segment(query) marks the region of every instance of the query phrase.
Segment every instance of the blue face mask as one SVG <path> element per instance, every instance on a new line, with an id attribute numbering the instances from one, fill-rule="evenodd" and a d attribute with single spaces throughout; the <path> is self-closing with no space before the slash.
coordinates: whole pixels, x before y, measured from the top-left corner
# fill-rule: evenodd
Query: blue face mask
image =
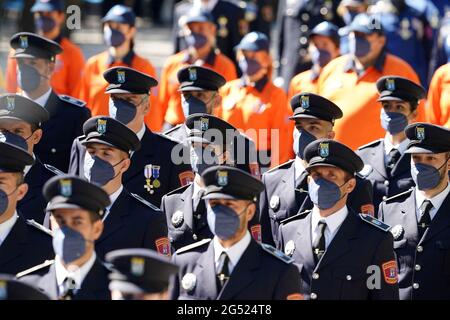
<path id="1" fill-rule="evenodd" d="M 186 99 L 182 98 L 182 107 L 185 118 L 192 114 L 199 113 L 207 113 L 207 107 L 205 103 L 201 100 L 191 95 Z"/>
<path id="2" fill-rule="evenodd" d="M 408 124 L 408 121 L 407 117 L 403 114 L 398 112 L 386 112 L 383 107 L 381 109 L 380 117 L 381 121 L 381 126 L 387 131 L 391 134 L 394 135 L 401 132 L 405 129 Z"/>
<path id="3" fill-rule="evenodd" d="M 55 28 L 56 24 L 55 20 L 49 17 L 45 16 L 39 16 L 39 17 L 35 19 L 35 25 L 36 29 L 45 33 L 49 32 Z"/>
<path id="4" fill-rule="evenodd" d="M 54 231 L 52 243 L 55 254 L 61 258 L 66 265 L 78 259 L 84 255 L 86 251 L 86 241 L 82 235 L 77 231 L 66 226 L 64 226 Z"/>
<path id="5" fill-rule="evenodd" d="M 96 156 L 92 157 L 88 152 L 86 152 L 84 164 L 84 174 L 87 180 L 94 183 L 98 184 L 99 186 L 103 186 L 116 177 L 114 167 L 121 163 L 123 160 L 114 165 L 112 165 L 108 162 Z"/>
<path id="6" fill-rule="evenodd" d="M 200 33 L 196 33 L 194 32 L 184 38 L 188 46 L 196 49 L 203 48 L 201 47 L 205 46 L 208 41 L 207 37 Z"/>
<path id="7" fill-rule="evenodd" d="M 207 169 L 218 164 L 218 158 L 213 151 L 209 151 L 207 149 L 200 147 L 190 147 L 190 159 L 192 168 L 194 172 L 200 175 Z"/>
<path id="8" fill-rule="evenodd" d="M 18 63 L 17 82 L 20 88 L 21 88 L 26 92 L 31 92 L 35 90 L 39 87 L 41 81 L 41 77 L 43 77 L 38 71 L 37 69 L 24 63 Z"/>
<path id="9" fill-rule="evenodd" d="M 323 67 L 330 61 L 331 61 L 331 53 L 327 50 L 318 49 L 314 49 L 311 53 L 311 59 L 313 64 L 318 66 Z"/>
<path id="10" fill-rule="evenodd" d="M 308 190 L 309 196 L 311 200 L 319 209 L 324 210 L 328 209 L 332 207 L 342 198 L 340 189 L 346 182 L 340 186 L 339 186 L 332 182 L 322 178 L 315 179 L 317 180 L 311 179 L 308 183 Z"/>
<path id="11" fill-rule="evenodd" d="M 106 44 L 110 47 L 118 47 L 122 45 L 125 41 L 126 40 L 125 35 L 121 32 L 117 30 L 109 28 L 106 28 L 104 32 L 104 39 Z"/>
<path id="12" fill-rule="evenodd" d="M 357 57 L 363 57 L 367 55 L 370 51 L 371 47 L 370 42 L 366 40 L 366 38 L 359 36 L 355 35 L 354 38 L 351 34 L 349 37 L 349 49 L 350 53 Z"/>
<path id="13" fill-rule="evenodd" d="M 226 240 L 232 238 L 236 233 L 239 230 L 240 222 L 239 216 L 246 210 L 246 208 L 239 214 L 234 210 L 227 206 L 223 205 L 216 205 L 212 207 L 208 204 L 207 207 L 207 219 L 208 225 L 212 233 L 222 240 Z"/>
<path id="14" fill-rule="evenodd" d="M 109 101 L 109 115 L 113 118 L 126 125 L 127 124 L 129 123 L 135 118 L 137 110 L 135 105 L 127 101 L 122 99 L 110 98 Z"/>
<path id="15" fill-rule="evenodd" d="M 415 164 L 411 165 L 411 175 L 414 182 L 419 190 L 428 190 L 433 189 L 438 186 L 441 181 L 442 177 L 439 171 L 443 167 L 447 164 L 448 158 L 442 166 L 437 169 L 431 165 L 420 163 Z"/>
<path id="16" fill-rule="evenodd" d="M 262 67 L 260 63 L 256 60 L 251 58 L 243 58 L 238 61 L 239 68 L 241 69 L 242 73 L 248 76 L 252 76 L 259 72 L 260 71 Z"/>
<path id="17" fill-rule="evenodd" d="M 316 137 L 311 134 L 305 130 L 300 131 L 296 129 L 294 131 L 294 136 L 293 149 L 296 156 L 302 159 L 303 159 L 303 154 L 305 149 L 307 145 L 316 140 Z"/>

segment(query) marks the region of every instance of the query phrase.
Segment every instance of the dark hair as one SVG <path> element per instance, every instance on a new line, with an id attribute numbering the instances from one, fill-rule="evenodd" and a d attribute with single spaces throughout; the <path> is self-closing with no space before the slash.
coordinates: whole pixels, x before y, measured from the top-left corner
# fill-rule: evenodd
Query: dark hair
<path id="1" fill-rule="evenodd" d="M 19 186 L 23 184 L 24 182 L 24 173 L 22 172 L 14 172 L 14 174 L 16 177 L 16 186 Z"/>
<path id="2" fill-rule="evenodd" d="M 101 219 L 101 216 L 99 214 L 92 211 L 88 211 L 90 220 L 93 224 L 94 223 Z"/>

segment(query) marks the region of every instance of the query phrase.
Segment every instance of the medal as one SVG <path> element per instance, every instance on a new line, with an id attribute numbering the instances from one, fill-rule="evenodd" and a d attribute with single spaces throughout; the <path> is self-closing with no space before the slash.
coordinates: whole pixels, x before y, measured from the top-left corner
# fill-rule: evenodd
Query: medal
<path id="1" fill-rule="evenodd" d="M 161 185 L 160 180 L 159 182 L 158 178 L 160 174 L 160 166 L 153 165 L 152 168 L 152 174 L 154 178 L 153 185 L 154 188 L 159 188 Z"/>
<path id="2" fill-rule="evenodd" d="M 144 175 L 146 178 L 146 183 L 144 186 L 145 189 L 151 194 L 153 194 L 154 193 L 153 186 L 151 183 L 152 171 L 152 166 L 151 164 L 144 166 Z"/>

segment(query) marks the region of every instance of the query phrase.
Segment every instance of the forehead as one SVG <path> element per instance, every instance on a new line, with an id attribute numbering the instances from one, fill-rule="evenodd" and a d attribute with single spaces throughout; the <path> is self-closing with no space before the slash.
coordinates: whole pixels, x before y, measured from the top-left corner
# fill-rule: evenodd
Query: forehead
<path id="1" fill-rule="evenodd" d="M 15 181 L 15 177 L 14 173 L 10 172 L 0 172 L 0 180 L 5 182 L 6 181 Z"/>
<path id="2" fill-rule="evenodd" d="M 87 143 L 86 146 L 87 149 L 92 149 L 97 150 L 108 151 L 116 153 L 120 153 L 122 151 L 120 150 L 104 144 L 94 142 L 92 143 Z"/>
<path id="3" fill-rule="evenodd" d="M 313 125 L 319 125 L 324 126 L 329 122 L 320 119 L 302 118 L 296 118 L 295 120 L 295 124 L 298 125 L 302 126 Z"/>
<path id="4" fill-rule="evenodd" d="M 10 127 L 31 128 L 31 125 L 28 123 L 24 121 L 16 119 L 0 119 L 0 130 L 1 128 Z"/>
<path id="5" fill-rule="evenodd" d="M 337 167 L 331 166 L 320 166 L 309 169 L 310 173 L 333 173 L 338 175 L 342 175 L 346 173 L 345 172 L 343 169 Z"/>
<path id="6" fill-rule="evenodd" d="M 52 211 L 52 215 L 56 218 L 64 218 L 68 219 L 79 218 L 89 218 L 89 213 L 87 210 L 79 209 L 56 209 Z"/>

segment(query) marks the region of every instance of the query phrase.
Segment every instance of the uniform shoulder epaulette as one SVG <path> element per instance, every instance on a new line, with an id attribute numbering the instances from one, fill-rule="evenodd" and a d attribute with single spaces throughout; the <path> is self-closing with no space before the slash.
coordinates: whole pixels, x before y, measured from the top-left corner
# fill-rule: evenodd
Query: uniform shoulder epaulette
<path id="1" fill-rule="evenodd" d="M 186 185 L 180 187 L 176 189 L 172 190 L 164 195 L 167 196 L 177 194 L 183 193 L 191 184 L 193 182 L 191 182 Z"/>
<path id="2" fill-rule="evenodd" d="M 269 244 L 261 243 L 261 248 L 268 253 L 287 264 L 294 262 L 294 259 L 286 255 L 281 251 L 270 245 Z"/>
<path id="3" fill-rule="evenodd" d="M 160 208 L 152 204 L 148 201 L 144 199 L 140 196 L 134 193 L 130 193 L 132 196 L 143 204 L 147 206 L 156 211 L 160 211 Z"/>
<path id="4" fill-rule="evenodd" d="M 284 167 L 289 167 L 292 163 L 295 160 L 293 159 L 290 160 L 273 168 L 265 172 L 268 173 L 273 172 L 279 169 L 286 168 Z"/>
<path id="5" fill-rule="evenodd" d="M 292 221 L 305 218 L 311 211 L 312 210 L 307 210 L 305 211 L 304 211 L 295 215 L 285 219 L 280 222 L 280 224 L 284 225 Z"/>
<path id="6" fill-rule="evenodd" d="M 83 101 L 70 96 L 65 95 L 61 95 L 58 97 L 64 101 L 65 101 L 79 107 L 83 107 L 87 104 Z"/>
<path id="7" fill-rule="evenodd" d="M 191 244 L 190 244 L 179 249 L 175 252 L 177 255 L 191 250 L 202 246 L 209 243 L 212 239 L 210 238 L 206 238 L 202 240 Z"/>
<path id="8" fill-rule="evenodd" d="M 53 166 L 48 164 L 43 164 L 43 165 L 46 169 L 50 171 L 54 174 L 60 176 L 58 175 L 63 175 L 64 173 L 60 170 Z"/>
<path id="9" fill-rule="evenodd" d="M 53 232 L 49 229 L 38 223 L 33 219 L 29 219 L 25 221 L 27 222 L 26 223 L 31 226 L 51 236 L 53 236 Z"/>
<path id="10" fill-rule="evenodd" d="M 360 213 L 359 215 L 362 220 L 367 223 L 376 227 L 381 230 L 385 231 L 385 232 L 389 231 L 391 227 L 387 224 L 379 220 L 368 214 L 364 214 Z"/>
<path id="11" fill-rule="evenodd" d="M 389 202 L 389 201 L 397 199 L 402 197 L 405 196 L 409 195 L 414 189 L 414 187 L 411 187 L 411 188 L 405 191 L 390 197 L 383 200 L 383 202 Z"/>
<path id="12" fill-rule="evenodd" d="M 180 144 L 181 142 L 181 141 L 169 135 L 167 135 L 164 133 L 155 133 L 157 136 L 164 140 L 170 141 L 171 142 L 175 144 Z"/>
<path id="13" fill-rule="evenodd" d="M 363 179 L 366 179 L 373 171 L 373 167 L 371 165 L 367 164 L 365 164 L 362 170 L 356 173 L 357 176 Z"/>
<path id="14" fill-rule="evenodd" d="M 373 147 L 377 145 L 383 141 L 383 139 L 380 139 L 373 141 L 357 148 L 357 150 L 362 150 L 366 148 Z"/>
<path id="15" fill-rule="evenodd" d="M 43 262 L 44 263 L 32 267 L 16 274 L 16 278 L 18 279 L 22 277 L 30 274 L 34 272 L 49 266 L 53 264 L 55 260 L 54 259 L 52 260 L 47 260 Z"/>
<path id="16" fill-rule="evenodd" d="M 178 130 L 179 126 L 180 128 L 182 124 L 179 124 L 174 127 L 167 130 L 160 135 L 165 136 L 177 130 Z"/>

